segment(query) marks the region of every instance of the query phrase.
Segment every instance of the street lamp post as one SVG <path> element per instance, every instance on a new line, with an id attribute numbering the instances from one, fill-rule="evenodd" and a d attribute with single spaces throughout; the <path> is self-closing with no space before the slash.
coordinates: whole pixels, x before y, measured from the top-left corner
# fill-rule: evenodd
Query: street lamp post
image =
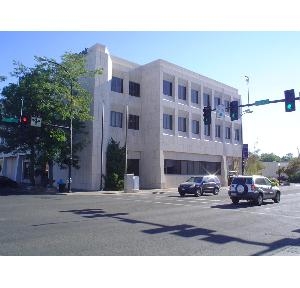
<path id="1" fill-rule="evenodd" d="M 72 112 L 71 110 L 70 120 L 70 124 L 69 128 L 70 134 L 70 155 L 68 167 L 68 184 L 67 188 L 69 193 L 71 193 L 72 192 L 71 187 L 72 178 L 72 174 L 73 154 L 73 117 Z M 51 60 L 43 58 L 40 58 L 40 60 L 49 62 L 60 67 L 68 74 L 70 81 L 70 86 L 71 104 L 71 108 L 72 110 L 72 105 L 73 87 L 72 78 L 68 69 L 64 66 L 63 65 Z"/>

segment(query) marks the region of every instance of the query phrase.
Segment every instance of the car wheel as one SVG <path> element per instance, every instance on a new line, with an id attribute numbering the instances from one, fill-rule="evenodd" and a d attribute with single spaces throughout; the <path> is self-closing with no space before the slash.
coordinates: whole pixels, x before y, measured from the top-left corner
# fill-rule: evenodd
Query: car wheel
<path id="1" fill-rule="evenodd" d="M 185 195 L 185 193 L 183 192 L 181 192 L 179 193 L 181 197 L 184 197 Z"/>
<path id="2" fill-rule="evenodd" d="M 203 194 L 202 189 L 198 188 L 197 190 L 196 188 L 196 191 L 194 195 L 197 197 L 199 197 Z"/>
<path id="3" fill-rule="evenodd" d="M 231 198 L 233 204 L 238 204 L 239 203 L 239 199 L 237 198 Z"/>
<path id="4" fill-rule="evenodd" d="M 260 206 L 263 204 L 263 195 L 260 193 L 258 196 L 257 201 L 256 199 L 256 203 L 259 207 Z"/>
<path id="5" fill-rule="evenodd" d="M 213 193 L 214 195 L 218 195 L 219 191 L 219 188 L 215 187 L 217 188 L 214 188 L 214 192 Z"/>
<path id="6" fill-rule="evenodd" d="M 277 192 L 274 199 L 272 200 L 276 203 L 279 203 L 280 201 L 280 192 Z"/>

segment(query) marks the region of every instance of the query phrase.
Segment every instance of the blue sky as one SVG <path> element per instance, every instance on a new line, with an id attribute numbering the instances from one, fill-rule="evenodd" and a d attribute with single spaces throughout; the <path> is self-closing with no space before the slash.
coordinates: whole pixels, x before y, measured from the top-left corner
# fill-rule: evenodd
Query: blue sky
<path id="1" fill-rule="evenodd" d="M 242 97 L 243 104 L 247 102 L 247 92 L 248 86 L 250 93 L 250 103 L 263 99 L 275 100 L 284 98 L 284 90 L 294 89 L 297 98 L 300 90 L 300 59 L 299 55 L 300 39 L 300 32 L 246 32 L 241 31 L 233 32 L 228 31 L 218 32 L 164 32 L 160 31 L 154 32 L 58 32 L 28 32 L 0 31 L 1 57 L 0 75 L 8 76 L 13 69 L 13 60 L 17 60 L 28 66 L 34 66 L 34 56 L 46 56 L 58 60 L 65 51 L 78 52 L 99 42 L 107 46 L 111 54 L 140 64 L 144 64 L 157 59 L 163 59 L 203 75 L 237 88 Z M 297 156 L 297 146 L 300 150 L 300 139 L 298 135 L 298 122 L 300 110 L 300 101 L 296 101 L 296 112 L 286 113 L 284 109 L 284 103 L 266 105 L 252 108 L 254 113 L 243 115 L 243 133 L 244 143 L 248 143 L 250 150 L 260 149 L 262 153 L 274 153 L 281 156 L 291 153 Z M 246 74 L 249 78 L 249 87 L 244 79 Z M 0 88 L 9 82 L 0 83 Z"/>

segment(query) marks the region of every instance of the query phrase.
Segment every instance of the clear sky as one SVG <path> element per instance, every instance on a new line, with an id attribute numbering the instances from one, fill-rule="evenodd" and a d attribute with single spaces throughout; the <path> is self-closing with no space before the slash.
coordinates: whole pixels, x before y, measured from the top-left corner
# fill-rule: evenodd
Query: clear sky
<path id="1" fill-rule="evenodd" d="M 300 59 L 299 55 L 300 39 L 300 32 L 194 32 L 144 32 L 59 32 L 20 32 L 9 31 L 0 33 L 1 57 L 0 75 L 8 76 L 13 69 L 13 60 L 17 60 L 28 66 L 34 66 L 34 56 L 45 56 L 55 58 L 58 62 L 61 56 L 65 51 L 78 52 L 99 42 L 107 46 L 111 54 L 140 64 L 144 64 L 160 58 L 221 82 L 234 87 L 238 89 L 244 104 L 247 103 L 247 93 L 249 87 L 250 103 L 263 99 L 275 100 L 284 98 L 284 90 L 294 89 L 297 98 L 300 90 Z M 300 138 L 298 134 L 298 122 L 300 110 L 300 101 L 296 101 L 296 111 L 289 113 L 285 112 L 284 103 L 271 104 L 252 108 L 253 113 L 243 115 L 243 135 L 244 143 L 248 143 L 250 150 L 260 149 L 262 153 L 274 153 L 281 156 L 291 153 L 297 156 L 297 146 L 300 150 Z M 10 78 L 8 82 L 0 83 L 1 87 L 14 79 Z M 245 75 L 249 77 L 249 85 L 247 85 Z"/>

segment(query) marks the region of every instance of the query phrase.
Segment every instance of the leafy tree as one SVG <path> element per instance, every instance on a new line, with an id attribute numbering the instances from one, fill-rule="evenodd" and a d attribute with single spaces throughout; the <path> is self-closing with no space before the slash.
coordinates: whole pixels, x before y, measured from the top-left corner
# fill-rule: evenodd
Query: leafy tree
<path id="1" fill-rule="evenodd" d="M 107 156 L 106 166 L 105 189 L 106 190 L 122 190 L 124 187 L 125 160 L 125 147 L 120 147 L 119 142 L 116 142 L 112 137 L 108 145 L 107 149 L 106 158 Z"/>
<path id="2" fill-rule="evenodd" d="M 264 168 L 264 166 L 260 160 L 260 157 L 255 153 L 249 153 L 249 156 L 246 163 L 245 170 L 245 174 L 248 175 L 252 175 L 261 174 L 261 172 Z"/>
<path id="3" fill-rule="evenodd" d="M 30 175 L 31 183 L 34 184 L 34 168 L 37 163 L 43 167 L 47 162 L 52 168 L 54 161 L 64 167 L 70 164 L 70 156 L 69 129 L 71 118 L 74 133 L 73 142 L 73 159 L 72 164 L 75 168 L 79 168 L 79 161 L 78 152 L 83 148 L 86 143 L 86 137 L 76 137 L 83 132 L 84 127 L 83 121 L 91 120 L 90 109 L 92 97 L 84 87 L 88 77 L 101 73 L 101 70 L 93 71 L 87 71 L 85 68 L 85 57 L 84 53 L 74 54 L 66 53 L 61 57 L 62 61 L 60 65 L 51 59 L 36 57 L 37 65 L 32 68 L 28 68 L 19 63 L 15 62 L 15 69 L 12 75 L 19 78 L 19 84 L 10 84 L 3 88 L 2 95 L 5 97 L 0 100 L 2 104 L 4 113 L 8 116 L 14 116 L 19 117 L 22 103 L 24 104 L 22 108 L 23 115 L 34 116 L 38 116 L 42 118 L 42 128 L 30 127 L 23 127 L 19 125 L 3 126 L 0 131 L 0 136 L 6 140 L 6 144 L 0 147 L 0 151 L 17 153 L 20 152 L 30 152 Z"/>
<path id="4" fill-rule="evenodd" d="M 288 162 L 292 160 L 294 158 L 292 153 L 289 153 L 287 154 L 281 158 L 281 161 L 284 162 Z"/>
<path id="5" fill-rule="evenodd" d="M 281 160 L 279 156 L 278 156 L 273 153 L 262 153 L 260 157 L 260 160 L 263 162 L 280 162 L 280 160 Z"/>
<path id="6" fill-rule="evenodd" d="M 300 179 L 300 157 L 292 159 L 289 163 L 288 166 L 285 167 L 284 174 L 285 172 L 288 176 L 290 181 L 295 181 L 296 179 L 297 183 Z"/>

